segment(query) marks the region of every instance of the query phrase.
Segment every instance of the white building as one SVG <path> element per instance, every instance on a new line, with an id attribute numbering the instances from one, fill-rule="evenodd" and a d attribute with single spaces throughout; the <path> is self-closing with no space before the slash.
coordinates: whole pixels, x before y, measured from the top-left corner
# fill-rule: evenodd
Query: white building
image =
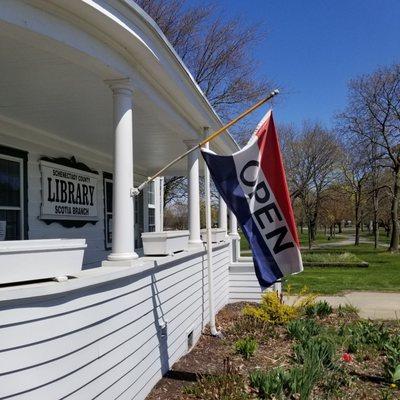
<path id="1" fill-rule="evenodd" d="M 184 65 L 153 21 L 132 0 L 1 0 L 0 5 L 0 365 L 0 398 L 25 399 L 133 399 L 144 399 L 156 382 L 188 349 L 188 344 L 197 340 L 208 319 L 208 298 L 206 254 L 200 231 L 198 176 L 199 172 L 199 154 L 195 153 L 170 171 L 171 175 L 189 175 L 189 232 L 162 232 L 162 179 L 158 179 L 138 197 L 132 198 L 132 189 L 184 150 L 200 141 L 206 127 L 213 131 L 223 125 Z M 261 291 L 256 281 L 251 261 L 239 259 L 236 220 L 232 218 L 227 237 L 227 209 L 222 207 L 220 222 L 222 241 L 217 238 L 213 249 L 216 309 L 239 299 L 258 299 Z M 230 154 L 238 149 L 230 135 L 223 135 L 211 144 L 217 153 Z M 142 235 L 146 249 L 157 256 L 143 256 Z M 71 278 L 60 282 L 42 279 L 66 276 Z"/>

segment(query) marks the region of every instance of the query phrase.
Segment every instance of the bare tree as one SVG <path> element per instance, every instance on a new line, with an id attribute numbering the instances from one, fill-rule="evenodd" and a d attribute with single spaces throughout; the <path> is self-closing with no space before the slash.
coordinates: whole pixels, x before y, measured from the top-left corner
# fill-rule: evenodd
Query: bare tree
<path id="1" fill-rule="evenodd" d="M 355 229 L 355 246 L 358 246 L 360 242 L 360 230 L 362 222 L 362 206 L 365 202 L 365 189 L 366 183 L 370 176 L 371 172 L 370 155 L 368 151 L 364 146 L 360 146 L 358 142 L 349 143 L 343 144 L 343 155 L 342 170 L 345 181 L 344 187 L 349 193 L 353 200 Z"/>
<path id="2" fill-rule="evenodd" d="M 325 227 L 325 234 L 327 234 L 327 228 L 329 228 L 329 237 L 332 238 L 336 232 L 335 228 L 338 226 L 338 233 L 342 233 L 342 221 L 346 221 L 350 219 L 353 214 L 353 206 L 351 200 L 351 196 L 341 181 L 339 180 L 331 183 L 324 191 L 322 198 L 320 210 L 319 223 Z"/>
<path id="3" fill-rule="evenodd" d="M 308 227 L 309 247 L 311 248 L 312 242 L 315 240 L 319 213 L 325 190 L 333 181 L 337 175 L 340 151 L 336 139 L 332 133 L 325 129 L 319 123 L 305 123 L 302 132 L 296 133 L 293 128 L 288 128 L 283 131 L 282 142 L 284 155 L 284 159 L 292 201 L 297 198 L 300 199 Z"/>
<path id="4" fill-rule="evenodd" d="M 389 251 L 398 251 L 399 245 L 399 228 L 398 213 L 400 189 L 400 147 L 399 143 L 400 137 L 400 64 L 389 67 L 381 68 L 372 74 L 363 76 L 350 82 L 349 87 L 349 101 L 346 110 L 339 117 L 342 125 L 357 139 L 362 143 L 373 146 L 376 152 L 376 161 L 380 167 L 389 168 L 392 174 L 391 203 L 391 218 L 392 230 Z"/>
<path id="5" fill-rule="evenodd" d="M 256 24 L 251 23 L 240 17 L 229 17 L 225 15 L 214 5 L 207 3 L 192 5 L 186 0 L 135 0 L 139 5 L 150 15 L 159 26 L 190 70 L 193 76 L 214 108 L 225 118 L 230 118 L 238 109 L 254 102 L 265 94 L 269 86 L 265 80 L 257 78 L 256 72 L 258 65 L 254 50 L 260 40 L 265 34 L 261 23 Z"/>
<path id="6" fill-rule="evenodd" d="M 159 26 L 186 65 L 212 105 L 223 119 L 228 120 L 241 109 L 261 98 L 268 90 L 269 86 L 265 79 L 258 78 L 256 73 L 258 65 L 254 50 L 258 43 L 265 33 L 262 29 L 262 24 L 251 24 L 243 18 L 238 17 L 234 18 L 225 16 L 217 6 L 207 3 L 192 5 L 188 0 L 136 0 L 139 6 L 147 12 Z M 182 191 L 187 183 L 186 177 L 171 177 L 165 179 L 166 202 L 174 201 L 182 201 L 187 195 L 186 190 Z M 242 126 L 232 130 L 240 141 L 250 133 Z"/>

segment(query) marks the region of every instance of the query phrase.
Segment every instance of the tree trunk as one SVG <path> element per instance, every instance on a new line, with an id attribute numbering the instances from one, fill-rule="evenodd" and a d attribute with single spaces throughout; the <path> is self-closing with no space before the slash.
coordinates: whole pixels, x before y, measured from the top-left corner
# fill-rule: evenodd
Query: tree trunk
<path id="1" fill-rule="evenodd" d="M 356 227 L 355 234 L 355 241 L 354 246 L 358 246 L 360 242 L 360 227 L 361 223 L 360 212 L 360 207 L 361 187 L 362 186 L 358 185 L 356 194 L 355 195 L 355 205 L 354 203 L 355 209 L 355 222 L 356 224 L 355 229 Z"/>
<path id="2" fill-rule="evenodd" d="M 311 250 L 312 244 L 312 235 L 311 230 L 312 232 L 311 226 L 311 222 L 309 219 L 308 224 L 308 246 L 309 250 Z"/>
<path id="3" fill-rule="evenodd" d="M 398 210 L 398 206 L 399 202 L 398 198 L 399 192 L 399 167 L 396 167 L 394 172 L 393 193 L 393 197 L 391 207 L 391 222 L 392 228 L 390 244 L 389 251 L 393 252 L 398 251 L 399 241 L 399 233 Z"/>
<path id="4" fill-rule="evenodd" d="M 338 222 L 338 233 L 341 234 L 342 232 L 342 222 L 340 222 L 342 221 Z"/>
<path id="5" fill-rule="evenodd" d="M 310 221 L 310 233 L 311 241 L 315 241 L 316 237 L 316 223 L 315 219 L 314 219 Z"/>
<path id="6" fill-rule="evenodd" d="M 364 226 L 363 219 L 364 221 L 363 214 L 363 210 L 360 210 L 360 228 L 363 233 L 364 231 Z"/>
<path id="7" fill-rule="evenodd" d="M 373 200 L 373 224 L 374 244 L 374 248 L 377 249 L 378 245 L 379 235 L 378 216 L 378 191 L 376 190 L 374 191 Z"/>

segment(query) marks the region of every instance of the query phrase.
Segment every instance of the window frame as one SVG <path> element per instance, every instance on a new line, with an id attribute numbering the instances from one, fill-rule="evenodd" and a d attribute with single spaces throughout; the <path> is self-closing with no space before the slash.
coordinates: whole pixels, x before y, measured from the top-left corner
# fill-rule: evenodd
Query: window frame
<path id="1" fill-rule="evenodd" d="M 109 173 L 105 172 L 103 172 L 103 186 L 104 208 L 104 240 L 105 250 L 112 250 L 112 240 L 110 243 L 108 240 L 108 231 L 109 227 L 108 220 L 108 216 L 111 215 L 112 217 L 112 210 L 110 213 L 107 209 L 107 183 L 111 183 L 112 185 L 112 193 L 114 189 L 113 180 L 113 175 Z M 111 202 L 113 201 L 111 198 Z"/>
<path id="2" fill-rule="evenodd" d="M 147 228 L 148 232 L 155 232 L 156 228 L 156 214 L 155 210 L 156 206 L 155 205 L 156 201 L 155 194 L 156 194 L 155 187 L 155 182 L 154 180 L 149 183 L 148 187 L 147 196 L 147 208 L 150 209 L 154 210 L 154 223 L 150 225 L 150 214 L 148 211 L 147 216 Z M 150 202 L 151 198 L 152 197 L 153 197 L 153 203 Z M 152 192 L 152 196 L 151 195 Z"/>
<path id="3" fill-rule="evenodd" d="M 11 210 L 20 211 L 20 228 L 21 236 L 19 240 L 28 240 L 28 201 L 27 196 L 28 192 L 27 177 L 27 166 L 28 152 L 0 145 L 0 158 L 6 160 L 14 162 L 18 162 L 20 166 L 20 207 L 10 206 L 0 206 L 0 210 Z"/>

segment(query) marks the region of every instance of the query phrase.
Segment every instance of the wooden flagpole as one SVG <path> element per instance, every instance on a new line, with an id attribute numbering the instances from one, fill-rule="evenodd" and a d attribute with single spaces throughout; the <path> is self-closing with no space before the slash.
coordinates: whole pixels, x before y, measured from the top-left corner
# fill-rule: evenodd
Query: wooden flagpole
<path id="1" fill-rule="evenodd" d="M 266 97 L 262 99 L 241 114 L 219 129 L 207 137 L 197 145 L 192 148 L 188 150 L 184 153 L 177 157 L 156 173 L 148 178 L 141 184 L 137 188 L 133 189 L 133 195 L 138 195 L 143 188 L 149 183 L 159 176 L 163 174 L 163 172 L 170 168 L 170 167 L 184 158 L 189 154 L 197 149 L 203 147 L 207 143 L 214 139 L 226 130 L 257 109 L 264 104 L 270 100 L 280 92 L 277 88 Z"/>

